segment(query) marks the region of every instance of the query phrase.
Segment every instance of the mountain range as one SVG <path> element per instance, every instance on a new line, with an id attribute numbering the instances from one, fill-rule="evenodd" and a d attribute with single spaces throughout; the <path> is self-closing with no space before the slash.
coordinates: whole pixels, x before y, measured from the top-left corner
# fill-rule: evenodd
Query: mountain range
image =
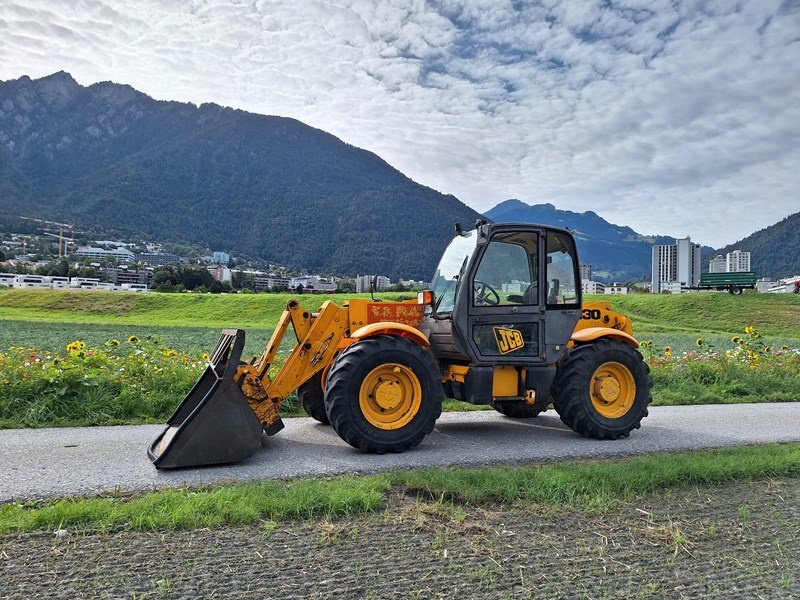
<path id="1" fill-rule="evenodd" d="M 344 275 L 382 273 L 393 277 L 428 279 L 457 222 L 469 227 L 481 215 L 454 197 L 416 183 L 372 153 L 352 146 L 325 132 L 289 118 L 259 115 L 216 105 L 157 101 L 127 85 L 104 82 L 82 87 L 65 71 L 35 80 L 27 76 L 0 83 L 0 229 L 20 215 L 69 221 L 96 235 L 196 244 L 290 267 Z M 652 244 L 673 243 L 672 236 L 644 236 L 627 227 L 612 224 L 592 211 L 580 213 L 556 209 L 552 204 L 530 205 L 512 198 L 484 213 L 491 220 L 541 223 L 570 228 L 575 234 L 582 260 L 591 264 L 596 278 L 605 281 L 638 279 L 649 276 Z M 753 251 L 753 266 L 760 276 L 800 271 L 799 213 L 730 247 Z M 714 254 L 711 248 L 704 248 L 705 260 Z"/>
<path id="2" fill-rule="evenodd" d="M 529 205 L 515 198 L 500 203 L 485 213 L 486 217 L 496 221 L 513 221 L 545 224 L 571 229 L 576 239 L 581 260 L 592 265 L 593 278 L 606 282 L 614 280 L 625 281 L 649 277 L 651 268 L 652 244 L 674 244 L 675 238 L 667 236 L 648 236 L 637 233 L 629 227 L 616 225 L 610 223 L 592 211 L 580 213 L 557 209 L 551 204 L 541 204 Z M 734 249 L 751 252 L 751 268 L 760 277 L 780 278 L 800 273 L 800 213 L 796 213 L 775 224 L 754 233 L 740 241 L 717 250 L 702 245 L 702 271 L 708 271 L 708 261 L 718 254 L 724 255 Z"/>
<path id="3" fill-rule="evenodd" d="M 94 231 L 125 236 L 136 234 L 153 240 L 192 243 L 257 257 L 282 265 L 340 274 L 377 273 L 421 279 L 430 277 L 441 252 L 451 236 L 454 222 L 473 223 L 480 215 L 454 197 L 417 184 L 371 152 L 356 148 L 325 132 L 289 118 L 259 115 L 215 105 L 157 101 L 129 86 L 106 82 L 82 87 L 68 73 L 61 72 L 39 79 L 22 78 L 0 83 L 0 213 L 69 220 Z"/>
<path id="4" fill-rule="evenodd" d="M 724 255 L 728 252 L 737 249 L 751 252 L 751 268 L 760 277 L 784 278 L 800 274 L 800 212 L 791 215 L 773 225 L 758 231 L 735 243 L 719 249 L 703 257 L 706 262 L 718 254 Z"/>
<path id="5" fill-rule="evenodd" d="M 592 211 L 580 213 L 557 209 L 553 204 L 541 204 L 529 205 L 517 199 L 509 199 L 497 205 L 485 213 L 486 217 L 496 221 L 511 221 L 546 224 L 570 229 L 575 236 L 581 261 L 592 265 L 593 278 L 602 281 L 625 281 L 639 279 L 649 275 L 651 270 L 652 245 L 657 244 L 674 244 L 674 238 L 666 236 L 643 236 L 629 227 L 616 225 L 610 223 Z"/>

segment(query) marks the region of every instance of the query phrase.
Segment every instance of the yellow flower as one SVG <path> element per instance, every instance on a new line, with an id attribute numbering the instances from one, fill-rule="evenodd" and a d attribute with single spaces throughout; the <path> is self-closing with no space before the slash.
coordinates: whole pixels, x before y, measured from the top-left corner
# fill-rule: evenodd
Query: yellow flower
<path id="1" fill-rule="evenodd" d="M 672 353 L 672 350 L 670 346 L 666 346 L 664 349 L 664 353 L 665 357 L 671 357 Z"/>
<path id="2" fill-rule="evenodd" d="M 3 379 L 2 381 L 4 385 L 9 385 L 10 383 L 9 379 Z"/>
<path id="3" fill-rule="evenodd" d="M 131 335 L 127 340 L 129 344 L 135 344 L 139 341 L 137 337 L 133 335 Z"/>
<path id="4" fill-rule="evenodd" d="M 208 353 L 204 353 L 202 356 L 202 360 L 207 362 L 208 361 L 210 360 L 210 356 Z"/>
<path id="5" fill-rule="evenodd" d="M 731 338 L 731 342 L 735 344 L 737 344 L 741 342 L 741 337 L 739 336 L 735 336 Z"/>
<path id="6" fill-rule="evenodd" d="M 117 339 L 112 339 L 111 341 L 111 345 L 118 347 L 120 346 L 120 341 Z"/>
<path id="7" fill-rule="evenodd" d="M 699 347 L 701 347 L 703 344 L 703 340 L 700 338 L 699 337 L 696 341 L 696 345 Z"/>
<path id="8" fill-rule="evenodd" d="M 81 341 L 74 341 L 68 344 L 66 348 L 68 352 L 72 355 L 80 355 L 86 348 L 85 342 Z"/>
<path id="9" fill-rule="evenodd" d="M 754 327 L 750 326 L 746 326 L 744 330 L 744 333 L 749 335 L 750 334 L 754 333 L 755 329 Z"/>
<path id="10" fill-rule="evenodd" d="M 788 345 L 784 344 L 780 346 L 781 351 L 785 351 L 789 349 Z"/>

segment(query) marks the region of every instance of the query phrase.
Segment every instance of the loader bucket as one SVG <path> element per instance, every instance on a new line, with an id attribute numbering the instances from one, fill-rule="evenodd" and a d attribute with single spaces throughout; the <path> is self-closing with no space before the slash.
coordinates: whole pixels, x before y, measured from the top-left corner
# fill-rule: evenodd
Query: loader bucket
<path id="1" fill-rule="evenodd" d="M 151 445 L 148 451 L 149 458 L 158 469 L 169 469 L 237 462 L 252 456 L 262 445 L 262 426 L 234 379 L 244 346 L 245 335 L 243 330 L 224 330 L 211 356 L 206 370 L 167 422 L 167 426 Z"/>

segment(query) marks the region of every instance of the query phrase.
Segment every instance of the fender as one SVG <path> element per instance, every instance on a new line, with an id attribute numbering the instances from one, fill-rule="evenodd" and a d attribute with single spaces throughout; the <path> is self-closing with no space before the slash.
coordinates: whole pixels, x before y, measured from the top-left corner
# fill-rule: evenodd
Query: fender
<path id="1" fill-rule="evenodd" d="M 430 343 L 426 335 L 414 327 L 402 323 L 392 322 L 378 322 L 370 324 L 361 327 L 351 334 L 350 339 L 351 343 L 362 339 L 374 336 L 387 334 L 400 336 L 410 340 L 425 348 L 429 347 Z"/>
<path id="2" fill-rule="evenodd" d="M 574 331 L 570 338 L 572 343 L 583 343 L 592 341 L 604 337 L 619 340 L 628 343 L 634 348 L 638 348 L 640 343 L 631 335 L 623 331 L 606 327 L 590 327 Z"/>

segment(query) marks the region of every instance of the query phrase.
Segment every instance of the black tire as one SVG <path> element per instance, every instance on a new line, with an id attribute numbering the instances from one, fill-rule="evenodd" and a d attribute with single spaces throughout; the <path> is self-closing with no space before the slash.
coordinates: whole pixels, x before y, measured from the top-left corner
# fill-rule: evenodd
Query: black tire
<path id="1" fill-rule="evenodd" d="M 508 417 L 513 418 L 534 418 L 546 410 L 546 408 L 531 404 L 524 400 L 516 400 L 512 401 L 505 401 L 497 402 L 492 405 L 495 410 Z"/>
<path id="2" fill-rule="evenodd" d="M 648 415 L 648 406 L 652 400 L 651 392 L 652 382 L 649 373 L 649 368 L 639 352 L 625 342 L 604 338 L 583 345 L 577 346 L 559 366 L 553 388 L 554 406 L 562 421 L 574 431 L 588 437 L 596 439 L 615 439 L 628 436 L 632 430 L 640 427 L 641 420 Z M 617 362 L 627 368 L 635 384 L 635 395 L 630 409 L 620 417 L 612 418 L 601 415 L 593 404 L 590 391 L 592 377 L 598 368 L 607 362 Z"/>
<path id="3" fill-rule="evenodd" d="M 354 343 L 339 354 L 328 375 L 325 396 L 325 405 L 328 418 L 336 433 L 350 445 L 363 451 L 381 454 L 387 452 L 402 452 L 418 445 L 426 435 L 432 431 L 441 411 L 444 396 L 440 373 L 431 355 L 416 343 L 398 336 L 380 335 Z M 362 412 L 359 400 L 359 392 L 363 381 L 372 370 L 384 363 L 397 363 L 408 367 L 419 380 L 422 396 L 418 411 L 408 423 L 397 429 L 382 429 L 369 422 Z"/>
<path id="4" fill-rule="evenodd" d="M 324 399 L 324 391 L 322 387 L 322 371 L 298 388 L 297 393 L 302 406 L 309 416 L 321 423 L 326 425 L 330 424 L 325 408 Z"/>

